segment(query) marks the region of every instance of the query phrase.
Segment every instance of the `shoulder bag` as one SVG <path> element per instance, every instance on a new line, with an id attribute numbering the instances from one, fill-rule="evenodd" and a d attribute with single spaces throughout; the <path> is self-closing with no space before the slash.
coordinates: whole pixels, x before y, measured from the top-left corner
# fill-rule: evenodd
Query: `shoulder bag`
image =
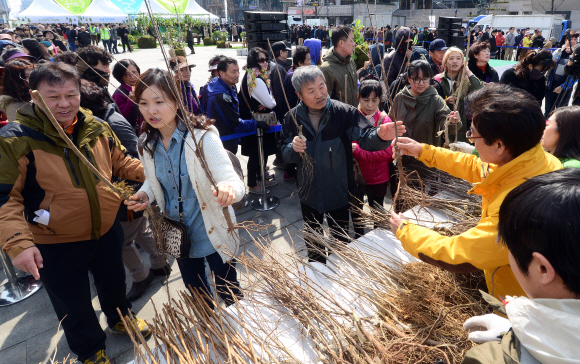
<path id="1" fill-rule="evenodd" d="M 186 131 L 181 142 L 179 163 L 178 186 L 178 198 L 179 222 L 168 218 L 164 213 L 161 217 L 162 245 L 158 249 L 161 254 L 166 253 L 177 259 L 179 259 L 188 257 L 191 245 L 187 227 L 184 223 L 183 216 L 183 201 L 181 195 L 182 191 L 181 170 L 181 160 L 183 152 L 185 140 L 188 131 Z"/>
<path id="2" fill-rule="evenodd" d="M 242 89 L 241 93 L 248 108 L 252 115 L 252 118 L 257 121 L 261 121 L 265 122 L 269 125 L 277 125 L 278 123 L 275 112 L 265 113 L 258 113 L 252 112 L 252 110 L 248 101 L 245 95 L 245 93 L 243 89 Z"/>

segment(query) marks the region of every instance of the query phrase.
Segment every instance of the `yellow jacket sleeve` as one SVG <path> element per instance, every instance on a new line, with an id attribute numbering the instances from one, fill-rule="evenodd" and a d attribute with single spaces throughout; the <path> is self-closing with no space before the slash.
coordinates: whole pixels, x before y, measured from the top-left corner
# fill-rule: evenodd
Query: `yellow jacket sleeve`
<path id="1" fill-rule="evenodd" d="M 401 242 L 405 250 L 417 258 L 422 254 L 432 259 L 452 265 L 457 265 L 468 263 L 479 269 L 490 269 L 509 264 L 508 257 L 508 250 L 497 242 L 497 234 L 498 216 L 484 218 L 474 227 L 460 235 L 449 237 L 443 236 L 432 230 L 409 223 L 397 231 L 397 237 Z"/>
<path id="2" fill-rule="evenodd" d="M 450 174 L 458 178 L 464 179 L 473 184 L 478 182 L 482 182 L 485 177 L 492 171 L 495 166 L 481 161 L 477 156 L 471 155 L 465 153 L 452 151 L 444 148 L 441 148 L 426 144 L 423 144 L 421 152 L 417 159 L 421 161 L 429 167 L 434 167 Z"/>

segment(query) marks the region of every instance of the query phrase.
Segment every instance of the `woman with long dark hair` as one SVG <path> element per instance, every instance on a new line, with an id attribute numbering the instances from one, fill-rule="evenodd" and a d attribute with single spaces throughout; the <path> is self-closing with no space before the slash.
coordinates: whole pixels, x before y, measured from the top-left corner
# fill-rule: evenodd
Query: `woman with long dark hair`
<path id="1" fill-rule="evenodd" d="M 253 119 L 253 113 L 271 113 L 276 104 L 271 94 L 270 83 L 267 74 L 269 67 L 269 59 L 267 51 L 261 48 L 257 47 L 250 50 L 247 57 L 246 73 L 242 81 L 241 87 L 238 93 L 240 116 L 243 119 Z M 256 135 L 250 135 L 242 138 L 241 142 L 243 155 L 248 157 L 247 170 L 247 183 L 250 193 L 261 194 L 263 186 L 258 186 L 258 179 L 264 171 L 260 172 L 258 142 Z M 265 159 L 268 156 L 276 153 L 277 146 L 274 133 L 268 133 L 263 135 L 263 145 Z M 263 121 L 257 121 L 258 128 L 269 129 L 268 125 Z M 276 184 L 276 181 L 270 181 L 267 186 Z"/>
<path id="2" fill-rule="evenodd" d="M 0 109 L 6 114 L 8 122 L 14 121 L 16 117 L 16 111 L 31 100 L 28 78 L 34 66 L 30 61 L 23 59 L 14 59 L 7 63 L 4 70 L 3 85 L 3 94 L 0 98 Z"/>
<path id="3" fill-rule="evenodd" d="M 542 139 L 542 145 L 544 149 L 556 157 L 560 160 L 564 168 L 574 167 L 580 169 L 580 122 L 580 106 L 569 106 L 555 109 L 546 123 Z"/>
<path id="4" fill-rule="evenodd" d="M 139 135 L 143 120 L 138 106 L 135 102 L 133 90 L 140 76 L 140 69 L 136 63 L 130 59 L 122 59 L 115 64 L 112 73 L 113 77 L 120 83 L 120 85 L 112 96 L 121 113 L 129 122 L 137 134 Z"/>
<path id="5" fill-rule="evenodd" d="M 491 67 L 488 63 L 491 56 L 491 50 L 489 42 L 475 42 L 470 48 L 468 55 L 468 67 L 470 71 L 486 85 L 492 83 L 499 83 L 499 76 L 496 70 Z"/>
<path id="6" fill-rule="evenodd" d="M 22 44 L 24 52 L 33 58 L 33 63 L 37 63 L 43 60 L 48 61 L 52 61 L 52 60 L 48 52 L 47 48 L 41 46 L 38 40 L 34 39 L 23 39 Z"/>
<path id="7" fill-rule="evenodd" d="M 540 51 L 534 50 L 530 50 L 522 60 L 516 65 L 503 73 L 500 83 L 510 85 L 527 91 L 534 96 L 537 101 L 541 104 L 546 94 L 546 80 L 544 74 L 554 66 L 553 56 L 551 52 L 545 49 Z"/>
<path id="8" fill-rule="evenodd" d="M 235 225 L 235 214 L 230 205 L 240 200 L 244 193 L 244 185 L 235 171 L 220 139 L 217 129 L 213 126 L 199 120 L 194 131 L 196 140 L 204 139 L 199 144 L 210 171 L 217 184 L 217 191 L 213 190 L 212 184 L 194 150 L 194 143 L 188 129 L 184 124 L 185 113 L 180 106 L 175 94 L 175 88 L 170 85 L 175 80 L 169 72 L 156 68 L 143 73 L 135 88 L 135 97 L 141 108 L 145 121 L 143 125 L 144 140 L 139 154 L 145 171 L 146 180 L 142 188 L 132 198 L 133 202 L 125 202 L 129 210 L 142 211 L 150 202 L 157 201 L 159 207 L 168 218 L 181 222 L 186 226 L 191 243 L 189 257 L 177 260 L 185 286 L 210 294 L 210 286 L 205 270 L 205 260 L 215 277 L 217 293 L 227 305 L 234 302 L 232 294 L 238 297 L 243 296 L 239 288 L 235 266 L 230 263 L 231 258 L 229 254 L 236 254 L 240 243 L 237 238 L 229 234 L 223 211 L 223 207 L 228 207 L 230 217 Z"/>

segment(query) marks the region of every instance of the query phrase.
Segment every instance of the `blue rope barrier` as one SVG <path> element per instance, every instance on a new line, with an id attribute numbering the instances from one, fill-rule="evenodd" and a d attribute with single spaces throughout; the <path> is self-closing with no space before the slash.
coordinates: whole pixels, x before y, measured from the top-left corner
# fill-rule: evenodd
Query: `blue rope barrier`
<path id="1" fill-rule="evenodd" d="M 239 138 L 256 134 L 256 131 L 251 131 L 253 132 L 238 133 L 224 136 L 220 137 L 221 141 L 226 141 Z M 268 133 L 277 132 L 281 131 L 281 125 L 272 125 L 274 126 L 270 126 L 270 131 L 266 132 Z"/>

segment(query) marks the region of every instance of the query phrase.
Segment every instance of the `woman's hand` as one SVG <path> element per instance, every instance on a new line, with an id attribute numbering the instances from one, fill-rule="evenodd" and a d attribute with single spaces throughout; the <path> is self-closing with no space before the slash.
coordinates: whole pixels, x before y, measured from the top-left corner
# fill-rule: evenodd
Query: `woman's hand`
<path id="1" fill-rule="evenodd" d="M 449 96 L 446 100 L 447 103 L 451 105 L 454 105 L 456 100 L 456 97 L 454 96 Z"/>
<path id="2" fill-rule="evenodd" d="M 560 86 L 556 87 L 553 91 L 553 92 L 558 94 L 562 91 L 562 87 Z"/>
<path id="3" fill-rule="evenodd" d="M 126 206 L 127 204 L 127 209 L 133 211 L 141 211 L 145 209 L 148 205 L 149 203 L 149 199 L 146 193 L 144 192 L 138 192 L 129 198 L 133 201 L 125 200 L 124 202 Z"/>
<path id="4" fill-rule="evenodd" d="M 395 133 L 395 123 L 385 123 L 380 125 L 377 129 L 377 133 L 380 138 L 385 141 L 395 139 L 395 136 L 401 137 L 406 131 L 406 129 L 401 120 L 396 122 L 397 129 L 397 133 Z"/>
<path id="5" fill-rule="evenodd" d="M 357 147 L 357 143 L 353 143 L 351 144 L 352 148 L 352 152 L 353 152 L 355 151 Z"/>
<path id="6" fill-rule="evenodd" d="M 392 145 L 400 149 L 402 155 L 406 155 L 415 157 L 419 156 L 422 148 L 422 144 L 410 138 L 404 137 L 399 137 L 398 140 L 394 140 Z"/>
<path id="7" fill-rule="evenodd" d="M 405 220 L 403 217 L 402 213 L 398 214 L 394 211 L 391 213 L 391 217 L 389 221 L 390 223 L 391 229 L 394 235 L 396 236 L 397 230 L 398 230 L 400 226 Z"/>
<path id="8" fill-rule="evenodd" d="M 459 113 L 458 111 L 452 111 L 449 115 L 450 123 L 452 124 L 456 124 L 460 122 L 460 118 Z"/>
<path id="9" fill-rule="evenodd" d="M 133 91 L 130 91 L 129 95 L 128 96 L 129 99 L 135 102 L 136 102 L 135 95 Z"/>
<path id="10" fill-rule="evenodd" d="M 218 189 L 213 191 L 213 196 L 217 198 L 217 203 L 224 207 L 228 207 L 234 202 L 236 197 L 233 188 L 229 184 L 225 183 L 221 183 L 217 185 Z"/>

